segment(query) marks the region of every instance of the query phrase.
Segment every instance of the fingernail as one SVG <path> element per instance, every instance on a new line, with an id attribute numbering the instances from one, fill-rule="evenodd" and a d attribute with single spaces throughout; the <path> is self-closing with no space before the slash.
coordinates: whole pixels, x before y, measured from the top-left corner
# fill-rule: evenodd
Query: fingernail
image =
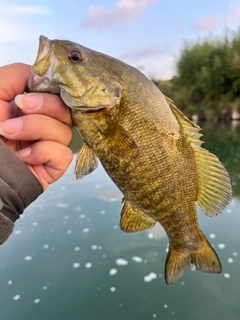
<path id="1" fill-rule="evenodd" d="M 23 159 L 28 157 L 28 155 L 29 157 L 32 151 L 31 147 L 27 147 L 27 148 L 22 149 L 16 152 L 16 154 L 17 154 L 19 158 Z"/>
<path id="2" fill-rule="evenodd" d="M 15 102 L 19 108 L 23 109 L 34 110 L 38 109 L 42 106 L 43 102 L 43 100 L 42 96 L 39 95 L 34 93 L 27 93 L 29 94 L 25 94 L 17 95 L 15 98 Z"/>
<path id="3" fill-rule="evenodd" d="M 22 119 L 18 118 L 13 119 L 7 120 L 5 121 L 0 123 L 0 135 L 5 136 L 13 134 L 18 132 L 23 128 L 23 124 Z"/>

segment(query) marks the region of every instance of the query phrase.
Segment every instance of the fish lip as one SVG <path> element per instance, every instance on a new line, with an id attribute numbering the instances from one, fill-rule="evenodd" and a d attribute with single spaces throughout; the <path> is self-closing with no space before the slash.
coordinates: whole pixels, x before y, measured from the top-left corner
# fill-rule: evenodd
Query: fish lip
<path id="1" fill-rule="evenodd" d="M 28 83 L 28 87 L 30 91 L 48 92 L 56 94 L 60 94 L 60 90 L 59 85 L 53 82 L 50 75 L 47 73 L 42 76 L 37 75 L 37 74 L 32 71 L 31 71 Z"/>

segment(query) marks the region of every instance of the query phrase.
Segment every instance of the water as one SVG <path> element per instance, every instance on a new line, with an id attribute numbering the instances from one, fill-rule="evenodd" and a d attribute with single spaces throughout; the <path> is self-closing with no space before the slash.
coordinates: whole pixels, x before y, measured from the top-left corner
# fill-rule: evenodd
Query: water
<path id="1" fill-rule="evenodd" d="M 202 229 L 218 253 L 223 266 L 222 275 L 207 275 L 190 268 L 180 280 L 170 287 L 164 283 L 164 269 L 168 240 L 163 229 L 159 227 L 133 234 L 124 234 L 118 227 L 121 208 L 121 195 L 101 167 L 83 180 L 76 182 L 73 175 L 74 163 L 72 163 L 65 175 L 26 210 L 23 217 L 16 223 L 14 233 L 4 245 L 0 247 L 0 320 L 51 319 L 61 320 L 65 319 L 76 320 L 126 320 L 177 319 L 212 320 L 239 319 L 240 309 L 239 301 L 240 297 L 240 234 L 239 230 L 240 220 L 240 126 L 208 123 L 202 124 L 205 142 L 204 146 L 217 155 L 229 170 L 233 186 L 233 204 L 217 217 L 211 219 L 198 210 L 199 221 Z M 76 138 L 71 145 L 75 151 L 79 148 Z"/>

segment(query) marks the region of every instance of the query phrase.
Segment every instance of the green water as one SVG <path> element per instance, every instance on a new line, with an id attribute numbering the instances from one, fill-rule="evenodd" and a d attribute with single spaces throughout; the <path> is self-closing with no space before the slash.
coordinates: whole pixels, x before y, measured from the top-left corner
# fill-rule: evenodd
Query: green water
<path id="1" fill-rule="evenodd" d="M 240 320 L 240 213 L 240 125 L 226 125 L 222 123 L 202 123 L 205 147 L 216 154 L 226 166 L 230 173 L 233 187 L 233 203 L 220 215 L 214 218 L 205 217 L 198 209 L 198 215 L 201 228 L 215 248 L 222 262 L 224 272 L 220 275 L 209 275 L 189 269 L 180 280 L 170 287 L 166 285 L 163 276 L 168 240 L 164 232 L 160 227 L 134 234 L 124 234 L 118 227 L 121 208 L 121 195 L 101 167 L 83 180 L 76 182 L 73 175 L 74 163 L 72 163 L 65 175 L 26 210 L 23 217 L 17 222 L 14 233 L 0 249 L 0 320 L 41 320 L 45 319 L 118 320 L 176 319 L 185 320 Z M 79 148 L 75 138 L 71 146 L 75 150 Z"/>

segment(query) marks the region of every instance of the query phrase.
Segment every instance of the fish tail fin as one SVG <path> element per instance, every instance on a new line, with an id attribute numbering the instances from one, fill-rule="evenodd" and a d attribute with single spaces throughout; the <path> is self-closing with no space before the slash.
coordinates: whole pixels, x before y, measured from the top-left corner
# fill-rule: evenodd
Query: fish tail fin
<path id="1" fill-rule="evenodd" d="M 182 252 L 176 250 L 170 245 L 166 261 L 165 268 L 165 279 L 167 284 L 170 285 L 177 281 L 191 265 L 195 265 L 197 269 L 203 272 L 207 273 L 211 273 L 220 274 L 222 270 L 221 263 L 215 251 L 210 244 L 204 235 L 202 234 L 203 238 L 198 248 L 192 251 L 188 251 Z"/>

